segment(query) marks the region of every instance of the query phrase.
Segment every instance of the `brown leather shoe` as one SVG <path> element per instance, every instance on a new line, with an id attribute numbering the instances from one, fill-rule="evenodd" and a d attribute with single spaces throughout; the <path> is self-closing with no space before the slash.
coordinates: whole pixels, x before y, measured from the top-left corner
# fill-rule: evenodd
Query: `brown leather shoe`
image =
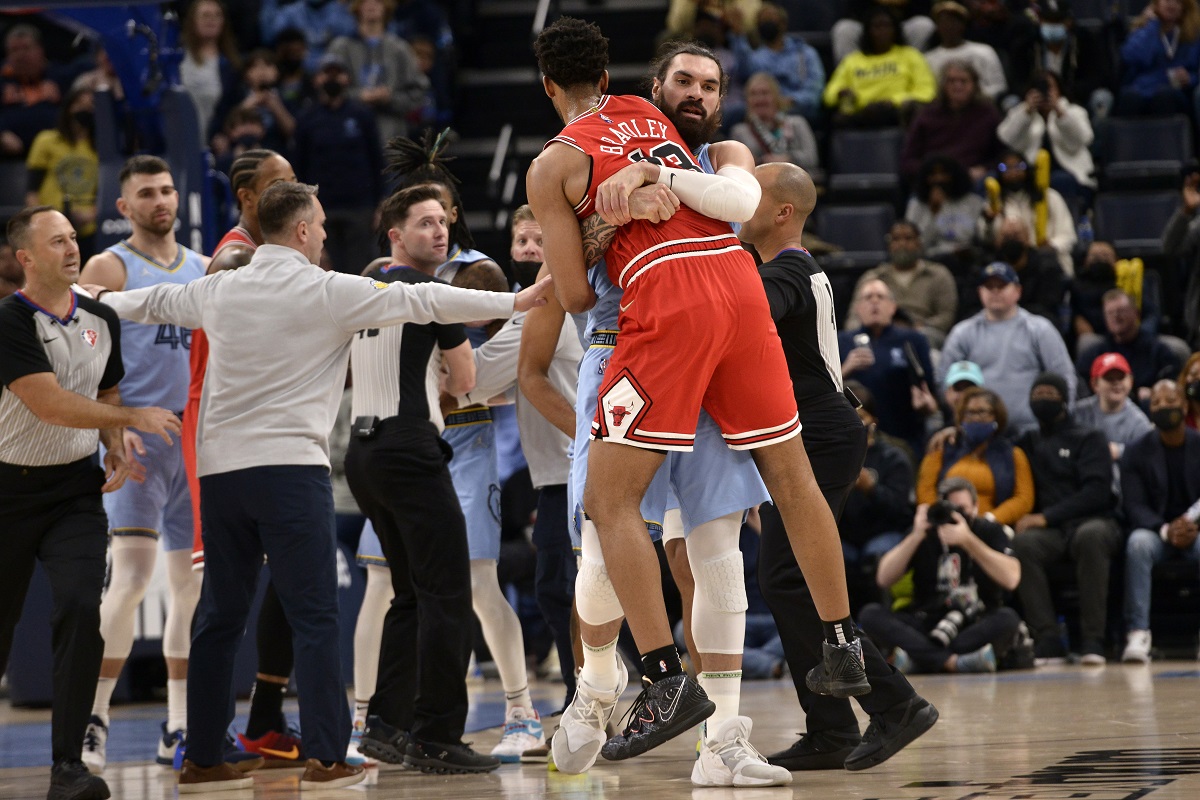
<path id="1" fill-rule="evenodd" d="M 325 767 L 318 759 L 307 759 L 306 768 L 300 782 L 300 789 L 326 789 L 344 787 L 359 783 L 366 777 L 363 767 L 356 765 L 350 765 L 342 761 L 335 763 L 329 767 Z"/>
<path id="2" fill-rule="evenodd" d="M 253 778 L 246 776 L 228 764 L 222 763 L 212 767 L 200 767 L 185 759 L 178 780 L 179 793 L 218 792 L 253 788 Z"/>

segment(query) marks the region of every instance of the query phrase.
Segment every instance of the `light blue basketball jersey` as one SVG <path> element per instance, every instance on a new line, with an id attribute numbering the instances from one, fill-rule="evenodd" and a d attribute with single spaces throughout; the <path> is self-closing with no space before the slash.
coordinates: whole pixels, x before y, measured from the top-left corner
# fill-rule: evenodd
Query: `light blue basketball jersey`
<path id="1" fill-rule="evenodd" d="M 660 537 L 666 509 L 679 507 L 686 532 L 701 524 L 767 501 L 769 496 L 748 451 L 732 451 L 726 444 L 719 428 L 706 412 L 701 410 L 693 453 L 672 452 L 654 477 L 642 501 L 641 512 L 652 538 Z M 585 330 L 587 348 L 581 362 L 576 407 L 576 429 L 569 486 L 572 518 L 570 530 L 574 546 L 580 548 L 583 492 L 586 480 L 587 458 L 598 393 L 617 334 L 617 324 L 622 291 L 609 280 L 605 260 L 601 261 L 589 271 L 589 280 L 598 300 L 589 312 Z M 705 143 L 694 153 L 698 164 L 706 173 L 715 174 Z M 741 225 L 734 225 L 735 234 Z"/>
<path id="2" fill-rule="evenodd" d="M 435 272 L 435 277 L 451 284 L 462 266 L 485 260 L 494 260 L 480 251 L 463 248 L 455 244 L 448 254 L 447 261 L 440 265 Z M 473 348 L 477 348 L 487 341 L 486 331 L 483 327 L 469 326 L 466 329 L 468 338 Z"/>
<path id="3" fill-rule="evenodd" d="M 186 405 L 190 377 L 189 368 L 190 330 L 168 324 L 142 324 L 121 319 L 121 346 L 125 375 L 119 385 L 123 404 L 130 406 L 155 406 L 174 411 L 182 411 Z M 204 276 L 206 268 L 200 255 L 180 244 L 176 262 L 165 267 L 123 241 L 106 249 L 122 260 L 126 271 L 125 290 L 133 290 L 167 283 L 184 284 Z"/>

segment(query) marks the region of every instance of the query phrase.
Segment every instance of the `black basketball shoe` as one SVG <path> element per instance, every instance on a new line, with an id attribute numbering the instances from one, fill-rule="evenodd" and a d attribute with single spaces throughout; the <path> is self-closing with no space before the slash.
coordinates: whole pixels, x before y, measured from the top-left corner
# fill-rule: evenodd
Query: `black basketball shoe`
<path id="1" fill-rule="evenodd" d="M 871 690 L 865 671 L 865 663 L 860 639 L 856 638 L 845 644 L 835 645 L 823 640 L 822 647 L 823 659 L 821 664 L 811 669 L 806 676 L 806 685 L 812 691 L 818 694 L 843 698 L 868 694 Z"/>
<path id="2" fill-rule="evenodd" d="M 367 718 L 367 724 L 359 744 L 359 753 L 389 764 L 398 765 L 404 764 L 407 745 L 409 740 L 409 734 L 385 722 L 378 716 L 372 715 Z"/>
<path id="3" fill-rule="evenodd" d="M 493 757 L 475 752 L 467 743 L 443 743 L 419 740 L 411 736 L 407 746 L 404 762 L 408 768 L 431 774 L 460 774 L 488 772 L 500 767 L 500 761 Z"/>
<path id="4" fill-rule="evenodd" d="M 601 754 L 606 760 L 622 760 L 642 754 L 689 730 L 715 712 L 716 707 L 696 681 L 684 674 L 659 680 L 646 686 L 626 715 L 627 724 L 623 732 L 609 739 L 602 747 Z"/>

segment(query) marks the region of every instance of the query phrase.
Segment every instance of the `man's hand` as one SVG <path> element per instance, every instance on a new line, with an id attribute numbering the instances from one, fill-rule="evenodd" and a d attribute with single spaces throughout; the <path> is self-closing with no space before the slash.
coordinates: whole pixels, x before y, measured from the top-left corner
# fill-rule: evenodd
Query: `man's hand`
<path id="1" fill-rule="evenodd" d="M 859 491 L 865 493 L 869 493 L 874 490 L 877 483 L 876 474 L 873 470 L 865 468 L 861 469 L 854 488 Z"/>
<path id="2" fill-rule="evenodd" d="M 89 283 L 85 284 L 76 284 L 77 288 L 81 289 L 88 293 L 93 299 L 98 299 L 100 293 L 113 291 L 102 285 Z"/>
<path id="3" fill-rule="evenodd" d="M 636 189 L 654 180 L 648 172 L 651 165 L 643 161 L 638 161 L 620 170 L 598 186 L 595 195 L 595 203 L 596 211 L 607 224 L 619 226 L 626 224 L 634 219 L 630 212 L 630 195 Z"/>
<path id="4" fill-rule="evenodd" d="M 1111 458 L 1115 462 L 1119 461 L 1121 457 L 1123 448 L 1120 443 L 1114 442 L 1109 442 L 1109 449 Z"/>
<path id="5" fill-rule="evenodd" d="M 514 312 L 524 312 L 536 307 L 543 306 L 547 303 L 546 292 L 551 291 L 552 275 L 547 275 L 531 286 L 522 290 L 515 295 Z"/>
<path id="6" fill-rule="evenodd" d="M 915 533 L 924 533 L 928 526 L 928 522 L 927 513 L 929 504 L 918 504 L 914 517 L 912 531 Z"/>
<path id="7" fill-rule="evenodd" d="M 874 356 L 872 350 L 868 347 L 856 347 L 850 351 L 846 359 L 842 364 L 842 375 L 847 376 L 859 370 L 872 366 L 875 362 Z"/>
<path id="8" fill-rule="evenodd" d="M 629 195 L 629 205 L 630 213 L 633 219 L 644 220 L 656 223 L 668 220 L 673 216 L 680 206 L 680 201 L 673 191 L 665 185 L 661 184 L 638 187 Z"/>
<path id="9" fill-rule="evenodd" d="M 104 465 L 106 481 L 101 488 L 102 493 L 110 493 L 119 490 L 131 475 L 130 465 L 121 451 L 114 449 L 105 452 Z"/>
<path id="10" fill-rule="evenodd" d="M 175 414 L 162 408 L 152 407 L 130 409 L 135 413 L 135 422 L 130 426 L 145 433 L 157 435 L 164 439 L 169 445 L 173 444 L 172 433 L 177 435 L 181 434 L 181 421 Z"/>
<path id="11" fill-rule="evenodd" d="M 938 407 L 937 402 L 925 383 L 911 387 L 911 400 L 913 410 L 928 415 L 932 415 L 938 411 Z"/>
<path id="12" fill-rule="evenodd" d="M 1200 173 L 1191 173 L 1185 179 L 1182 189 L 1182 201 L 1183 209 L 1187 215 L 1193 215 L 1200 206 Z"/>
<path id="13" fill-rule="evenodd" d="M 129 468 L 129 479 L 137 483 L 143 483 L 146 476 L 146 469 L 139 456 L 143 457 L 147 454 L 142 438 L 135 432 L 126 428 L 123 432 L 124 456 Z"/>
<path id="14" fill-rule="evenodd" d="M 958 546 L 965 547 L 970 539 L 974 535 L 965 519 L 959 512 L 955 511 L 952 515 L 954 522 L 950 524 L 945 524 L 938 527 L 938 537 L 943 544 L 948 547 Z"/>
<path id="15" fill-rule="evenodd" d="M 1049 527 L 1046 518 L 1041 513 L 1033 513 L 1024 515 L 1016 524 L 1015 530 L 1018 535 L 1032 528 L 1044 528 Z"/>
<path id="16" fill-rule="evenodd" d="M 1181 516 L 1170 523 L 1168 527 L 1168 543 L 1179 549 L 1189 549 L 1197 538 L 1198 526 L 1186 518 Z"/>
<path id="17" fill-rule="evenodd" d="M 928 441 L 926 447 L 927 452 L 943 452 L 946 446 L 955 444 L 957 439 L 957 429 L 953 427 L 948 427 L 940 430 L 933 434 Z"/>

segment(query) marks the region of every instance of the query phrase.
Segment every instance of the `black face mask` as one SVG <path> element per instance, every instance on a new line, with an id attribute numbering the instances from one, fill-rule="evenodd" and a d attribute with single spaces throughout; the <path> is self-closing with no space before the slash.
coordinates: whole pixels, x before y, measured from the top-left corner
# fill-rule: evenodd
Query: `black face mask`
<path id="1" fill-rule="evenodd" d="M 1150 417 L 1151 422 L 1161 431 L 1168 432 L 1176 429 L 1183 423 L 1183 412 L 1180 408 L 1161 408 L 1151 412 Z"/>
<path id="2" fill-rule="evenodd" d="M 1185 385 L 1185 395 L 1189 401 L 1200 402 L 1200 380 L 1196 380 L 1190 382 Z"/>
<path id="3" fill-rule="evenodd" d="M 298 59 L 281 59 L 276 62 L 280 72 L 282 75 L 291 75 L 300 69 L 303 65 L 303 61 Z"/>
<path id="4" fill-rule="evenodd" d="M 237 147 L 247 150 L 258 148 L 261 143 L 261 139 L 257 136 L 253 135 L 245 135 L 236 138 L 233 143 Z"/>
<path id="5" fill-rule="evenodd" d="M 1086 262 L 1079 274 L 1080 279 L 1089 283 L 1100 285 L 1109 285 L 1115 283 L 1115 266 L 1110 262 L 1098 259 Z"/>
<path id="6" fill-rule="evenodd" d="M 343 94 L 345 87 L 339 80 L 331 79 L 322 84 L 322 90 L 329 98 L 334 99 L 339 97 Z"/>
<path id="7" fill-rule="evenodd" d="M 536 277 L 542 265 L 540 262 L 528 262 L 512 260 L 511 264 L 513 280 L 521 286 L 526 287 L 532 286 L 537 281 Z"/>
<path id="8" fill-rule="evenodd" d="M 761 22 L 758 26 L 759 37 L 763 43 L 774 42 L 781 32 L 780 24 L 773 22 Z"/>
<path id="9" fill-rule="evenodd" d="M 71 116 L 74 122 L 90 132 L 94 127 L 94 112 L 86 110 L 72 112 Z"/>
<path id="10" fill-rule="evenodd" d="M 1021 260 L 1025 254 L 1027 249 L 1025 244 L 1018 240 L 1010 239 L 1002 242 L 998 248 L 998 255 L 1001 260 L 1011 265 Z"/>
<path id="11" fill-rule="evenodd" d="M 1030 409 L 1036 419 L 1044 426 L 1050 425 L 1057 421 L 1063 413 L 1065 408 L 1065 403 L 1059 400 L 1041 399 L 1034 399 L 1030 401 Z"/>

